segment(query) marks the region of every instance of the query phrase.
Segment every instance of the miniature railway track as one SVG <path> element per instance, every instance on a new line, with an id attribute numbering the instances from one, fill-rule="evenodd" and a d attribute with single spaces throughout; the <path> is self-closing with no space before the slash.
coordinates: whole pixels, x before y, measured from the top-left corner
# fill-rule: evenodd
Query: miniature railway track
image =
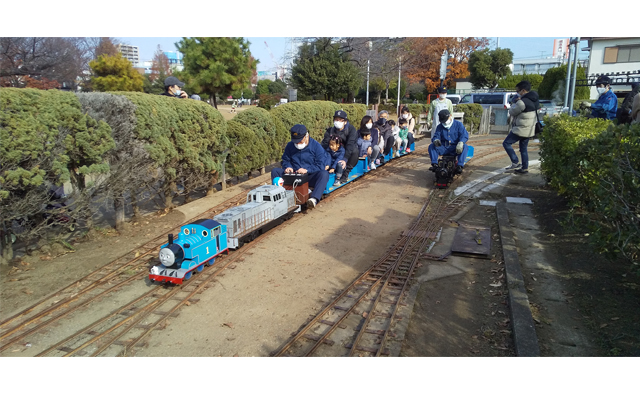
<path id="1" fill-rule="evenodd" d="M 269 232 L 230 256 L 224 257 L 210 269 L 206 269 L 181 286 L 172 288 L 167 286 L 156 285 L 126 304 L 41 352 L 37 356 L 54 355 L 88 355 L 111 354 L 118 345 L 122 348 L 117 355 L 127 355 L 145 337 L 168 317 L 175 314 L 179 308 L 187 303 L 198 302 L 192 296 L 206 289 L 223 270 L 272 232 Z M 156 260 L 154 254 L 170 233 L 178 231 L 181 226 L 199 218 L 209 217 L 245 201 L 247 192 L 241 192 L 223 203 L 212 208 L 166 233 L 155 238 L 139 248 L 137 254 L 131 251 L 54 294 L 5 320 L 0 323 L 0 353 L 38 333 L 64 318 L 68 318 L 97 301 L 147 276 L 149 266 Z M 377 179 L 403 170 L 405 159 L 381 167 L 351 185 L 359 188 Z M 354 190 L 354 187 L 343 187 L 325 198 L 329 200 Z M 416 150 L 418 154 L 426 150 L 426 146 Z M 416 242 L 412 241 L 412 252 L 416 247 Z M 410 154 L 410 158 L 420 157 Z M 170 311 L 163 311 L 170 306 Z M 300 215 L 290 221 L 295 221 Z M 95 348 L 99 343 L 101 348 Z"/>
<path id="2" fill-rule="evenodd" d="M 275 356 L 350 356 L 389 355 L 389 350 L 384 346 L 390 337 L 394 337 L 393 328 L 396 323 L 395 318 L 399 308 L 403 306 L 411 277 L 428 244 L 435 241 L 436 231 L 444 220 L 468 201 L 469 197 L 459 197 L 447 203 L 448 193 L 434 197 L 438 192 L 432 192 L 409 230 L 405 231 L 393 247 L 370 268 L 355 280 L 327 306 L 294 335 L 291 340 L 285 344 L 276 352 Z"/>

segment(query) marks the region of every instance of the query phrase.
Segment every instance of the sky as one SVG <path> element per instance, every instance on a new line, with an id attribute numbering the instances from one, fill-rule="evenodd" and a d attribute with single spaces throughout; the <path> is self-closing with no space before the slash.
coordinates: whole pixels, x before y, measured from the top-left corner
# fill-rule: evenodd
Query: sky
<path id="1" fill-rule="evenodd" d="M 501 48 L 508 48 L 512 50 L 514 54 L 514 60 L 525 59 L 540 58 L 541 56 L 550 57 L 552 54 L 554 39 L 565 38 L 570 37 L 500 37 L 499 44 Z M 266 42 L 276 61 L 281 61 L 286 51 L 285 47 L 286 39 L 283 37 L 245 37 L 250 43 L 250 50 L 253 56 L 259 60 L 257 71 L 269 71 L 275 67 L 270 54 L 265 43 Z M 159 44 L 164 51 L 175 51 L 175 43 L 180 41 L 181 37 L 117 37 L 121 42 L 139 47 L 141 61 L 151 60 Z M 496 42 L 496 37 L 488 37 L 492 42 L 491 49 L 495 48 Z M 580 51 L 580 58 L 586 58 L 589 53 Z M 580 47 L 586 47 L 586 42 L 582 42 Z"/>

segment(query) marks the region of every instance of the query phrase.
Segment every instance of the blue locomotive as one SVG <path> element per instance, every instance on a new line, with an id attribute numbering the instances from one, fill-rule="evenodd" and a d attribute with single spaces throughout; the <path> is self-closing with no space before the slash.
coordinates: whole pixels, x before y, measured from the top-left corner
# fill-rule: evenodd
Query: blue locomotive
<path id="1" fill-rule="evenodd" d="M 215 261 L 215 257 L 228 250 L 227 243 L 227 229 L 225 225 L 211 219 L 201 219 L 189 224 L 182 226 L 177 239 L 174 243 L 173 234 L 169 234 L 167 244 L 162 245 L 159 254 L 160 265 L 155 266 L 150 269 L 149 280 L 154 281 L 181 284 L 184 280 L 188 280 L 194 271 L 199 272 L 204 268 L 204 264 L 213 265 Z"/>
<path id="2" fill-rule="evenodd" d="M 229 209 L 217 215 L 212 219 L 201 219 L 181 227 L 176 241 L 170 233 L 167 244 L 162 245 L 159 254 L 160 265 L 150 268 L 149 280 L 153 281 L 180 284 L 191 277 L 193 272 L 199 272 L 204 268 L 204 264 L 213 265 L 217 256 L 232 249 L 236 249 L 253 240 L 261 234 L 289 219 L 295 213 L 305 209 L 309 193 L 306 174 L 285 174 L 283 179 L 274 179 L 274 185 L 262 185 L 248 192 L 246 203 Z M 336 187 L 332 186 L 336 174 L 332 174 L 323 194 L 327 195 L 371 171 L 367 158 L 360 160 L 350 173 L 348 182 Z M 381 158 L 383 164 L 393 160 L 393 149 L 389 154 Z M 473 155 L 473 147 L 470 146 L 466 163 Z M 409 150 L 414 151 L 413 143 Z M 401 156 L 409 153 L 400 152 Z"/>

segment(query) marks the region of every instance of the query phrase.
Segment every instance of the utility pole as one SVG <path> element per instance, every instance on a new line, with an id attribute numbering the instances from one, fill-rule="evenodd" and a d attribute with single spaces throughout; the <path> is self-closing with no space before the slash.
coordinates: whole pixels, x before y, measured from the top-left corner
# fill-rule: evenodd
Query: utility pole
<path id="1" fill-rule="evenodd" d="M 367 84 L 366 99 L 366 103 L 367 109 L 368 111 L 369 99 L 369 77 L 370 63 L 370 59 L 372 47 L 372 41 L 370 41 L 368 42 L 369 52 L 370 50 L 367 62 Z"/>
<path id="2" fill-rule="evenodd" d="M 396 114 L 397 112 L 398 118 L 400 115 L 400 98 L 401 78 L 401 68 L 402 56 L 400 56 L 399 59 L 399 65 L 398 82 L 397 89 L 398 93 L 397 108 Z"/>
<path id="3" fill-rule="evenodd" d="M 571 78 L 571 85 L 570 90 L 571 92 L 569 98 L 569 111 L 572 111 L 575 93 L 575 85 L 577 74 L 577 60 L 578 48 L 580 40 L 580 37 L 576 37 L 574 41 L 573 66 L 573 72 Z"/>
<path id="4" fill-rule="evenodd" d="M 567 59 L 567 70 L 565 88 L 565 93 L 564 97 L 563 106 L 568 107 L 568 101 L 571 70 L 571 61 L 572 49 L 573 49 L 571 45 L 569 45 L 569 55 Z M 568 113 L 571 114 L 571 110 L 569 110 Z"/>

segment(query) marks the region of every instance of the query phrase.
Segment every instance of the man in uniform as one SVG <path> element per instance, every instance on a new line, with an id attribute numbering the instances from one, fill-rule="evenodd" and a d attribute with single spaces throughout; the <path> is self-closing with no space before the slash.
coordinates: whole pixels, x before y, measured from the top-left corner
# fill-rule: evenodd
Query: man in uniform
<path id="1" fill-rule="evenodd" d="M 463 124 L 459 121 L 453 119 L 453 116 L 448 109 L 444 109 L 439 112 L 438 117 L 439 123 L 431 139 L 432 143 L 429 145 L 428 150 L 432 166 L 430 170 L 435 172 L 438 167 L 438 159 L 440 155 L 450 155 L 455 153 L 458 157 L 458 166 L 455 173 L 459 174 L 462 173 L 468 150 L 467 142 L 469 138 L 469 134 Z"/>

